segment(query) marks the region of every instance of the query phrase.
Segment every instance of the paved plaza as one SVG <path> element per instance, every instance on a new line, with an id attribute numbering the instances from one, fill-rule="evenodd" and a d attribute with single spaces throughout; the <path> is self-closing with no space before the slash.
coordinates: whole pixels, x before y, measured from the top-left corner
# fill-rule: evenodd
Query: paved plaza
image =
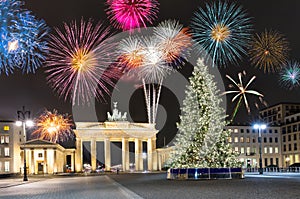
<path id="1" fill-rule="evenodd" d="M 74 199 L 97 198 L 111 199 L 142 198 L 157 199 L 161 198 L 166 199 L 170 198 L 174 199 L 179 198 L 184 198 L 188 199 L 192 198 L 226 198 L 265 199 L 300 198 L 300 174 L 279 174 L 265 173 L 263 176 L 255 174 L 247 174 L 245 179 L 221 180 L 180 181 L 176 181 L 166 180 L 166 174 L 162 173 L 146 174 L 134 173 L 132 174 L 117 174 L 94 176 L 77 176 L 73 177 L 69 176 L 59 177 L 33 177 L 29 178 L 29 182 L 23 183 L 20 178 L 4 179 L 0 179 L 0 198 L 7 198 L 11 199 L 18 198 L 38 199 L 47 198 L 70 198 Z"/>

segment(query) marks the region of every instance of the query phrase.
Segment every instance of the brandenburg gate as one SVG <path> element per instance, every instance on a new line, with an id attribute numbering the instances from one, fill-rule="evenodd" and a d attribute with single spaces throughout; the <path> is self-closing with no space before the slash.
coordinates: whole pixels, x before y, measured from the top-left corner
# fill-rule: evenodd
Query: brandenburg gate
<path id="1" fill-rule="evenodd" d="M 114 105 L 113 114 L 108 113 L 108 121 L 104 122 L 76 122 L 76 128 L 75 132 L 76 136 L 75 168 L 77 173 L 83 170 L 83 142 L 90 142 L 91 166 L 93 171 L 95 171 L 97 167 L 97 142 L 104 142 L 104 162 L 106 171 L 111 171 L 111 158 L 112 160 L 110 142 L 122 142 L 122 167 L 123 171 L 130 171 L 129 152 L 129 142 L 134 142 L 135 164 L 135 171 L 143 171 L 145 167 L 143 159 L 143 142 L 147 142 L 147 168 L 151 171 L 158 170 L 157 154 L 156 149 L 156 135 L 159 131 L 155 129 L 155 124 L 141 123 L 132 123 L 127 121 L 126 112 L 122 115 L 117 108 L 117 104 L 115 101 Z"/>

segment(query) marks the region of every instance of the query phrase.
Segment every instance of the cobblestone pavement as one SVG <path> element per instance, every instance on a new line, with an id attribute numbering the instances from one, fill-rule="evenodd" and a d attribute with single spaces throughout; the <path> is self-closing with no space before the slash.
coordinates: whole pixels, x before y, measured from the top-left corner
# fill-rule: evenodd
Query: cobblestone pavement
<path id="1" fill-rule="evenodd" d="M 42 180 L 26 183 L 17 183 L 13 186 L 4 187 L 0 188 L 0 198 L 3 199 L 7 198 L 8 199 L 20 198 L 25 199 L 41 199 L 48 198 L 54 199 L 58 198 L 65 199 L 93 199 L 91 198 L 116 199 L 120 198 L 124 199 L 128 198 L 133 199 L 137 199 L 142 198 L 119 184 L 106 175 L 102 176 L 97 176 L 75 177 L 63 177 L 43 179 Z"/>
<path id="2" fill-rule="evenodd" d="M 253 174 L 243 179 L 231 179 L 233 180 L 223 179 L 216 180 L 182 181 L 166 180 L 166 174 L 124 174 L 120 175 L 116 175 L 110 176 L 116 181 L 146 199 L 214 199 L 275 199 L 296 198 L 300 198 L 300 191 L 299 187 L 300 183 L 300 176 L 289 174 L 280 176 L 268 174 L 262 176 Z"/>

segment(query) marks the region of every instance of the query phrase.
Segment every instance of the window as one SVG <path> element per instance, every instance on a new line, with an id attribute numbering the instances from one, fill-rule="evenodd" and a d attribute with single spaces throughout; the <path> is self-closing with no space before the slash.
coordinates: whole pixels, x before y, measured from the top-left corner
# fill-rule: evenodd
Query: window
<path id="1" fill-rule="evenodd" d="M 3 127 L 4 131 L 9 131 L 10 127 L 9 129 L 9 126 L 5 126 Z"/>
<path id="2" fill-rule="evenodd" d="M 235 147 L 235 151 L 238 152 L 239 150 L 239 148 L 237 147 Z"/>
<path id="3" fill-rule="evenodd" d="M 297 151 L 297 143 L 294 143 L 294 151 Z"/>
<path id="4" fill-rule="evenodd" d="M 269 129 L 269 133 L 272 133 L 272 129 Z"/>
<path id="5" fill-rule="evenodd" d="M 0 160 L 0 172 L 2 172 L 2 162 Z"/>
<path id="6" fill-rule="evenodd" d="M 238 137 L 234 137 L 234 142 L 237 143 L 238 143 Z"/>
<path id="7" fill-rule="evenodd" d="M 240 137 L 240 143 L 244 143 L 244 137 Z"/>
<path id="8" fill-rule="evenodd" d="M 253 128 L 252 133 L 255 133 L 255 130 Z"/>
<path id="9" fill-rule="evenodd" d="M 9 172 L 10 169 L 9 168 L 10 166 L 9 161 L 5 161 L 5 166 L 4 170 L 5 172 Z"/>
<path id="10" fill-rule="evenodd" d="M 275 143 L 278 143 L 278 137 L 273 138 L 275 139 Z"/>
<path id="11" fill-rule="evenodd" d="M 291 141 L 291 135 L 288 135 L 288 141 Z"/>
<path id="12" fill-rule="evenodd" d="M 4 136 L 1 136 L 1 144 L 5 143 L 4 142 Z"/>
<path id="13" fill-rule="evenodd" d="M 291 126 L 288 126 L 288 128 L 287 133 L 291 133 Z"/>
<path id="14" fill-rule="evenodd" d="M 9 156 L 9 147 L 5 147 L 4 150 L 4 156 L 7 156 L 5 157 Z"/>
<path id="15" fill-rule="evenodd" d="M 264 137 L 264 143 L 267 143 L 267 139 L 268 138 Z"/>
<path id="16" fill-rule="evenodd" d="M 43 157 L 43 154 L 42 153 L 38 153 L 38 157 L 41 158 Z"/>
<path id="17" fill-rule="evenodd" d="M 268 152 L 268 148 L 266 147 L 264 147 L 264 153 L 267 154 Z"/>
<path id="18" fill-rule="evenodd" d="M 250 130 L 248 129 L 245 130 L 247 131 L 245 132 L 250 133 Z"/>
<path id="19" fill-rule="evenodd" d="M 283 127 L 282 130 L 282 134 L 286 134 L 286 127 Z"/>
<path id="20" fill-rule="evenodd" d="M 286 145 L 283 145 L 283 146 L 284 149 L 282 150 L 286 151 Z"/>
<path id="21" fill-rule="evenodd" d="M 287 145 L 289 146 L 289 151 L 293 150 L 292 149 L 291 144 Z"/>
<path id="22" fill-rule="evenodd" d="M 294 136 L 294 141 L 297 140 L 297 134 L 294 134 L 293 138 Z"/>
<path id="23" fill-rule="evenodd" d="M 238 129 L 234 129 L 234 133 L 238 133 Z"/>
<path id="24" fill-rule="evenodd" d="M 245 147 L 241 147 L 241 154 L 244 154 L 245 153 L 244 148 Z"/>
<path id="25" fill-rule="evenodd" d="M 278 133 L 278 130 L 276 129 L 275 128 L 274 133 Z"/>
<path id="26" fill-rule="evenodd" d="M 278 167 L 279 163 L 279 158 L 276 158 L 276 164 Z"/>
<path id="27" fill-rule="evenodd" d="M 293 125 L 293 132 L 296 132 L 297 130 L 297 125 Z"/>
<path id="28" fill-rule="evenodd" d="M 272 141 L 272 137 L 269 138 L 269 143 L 272 143 L 273 139 Z"/>
<path id="29" fill-rule="evenodd" d="M 278 147 L 276 147 L 275 146 L 274 151 L 277 155 L 279 152 L 279 151 Z"/>
<path id="30" fill-rule="evenodd" d="M 231 143 L 232 142 L 232 138 L 230 137 L 228 137 L 228 142 Z"/>
<path id="31" fill-rule="evenodd" d="M 256 139 L 254 137 L 252 140 L 253 143 L 256 143 Z"/>
<path id="32" fill-rule="evenodd" d="M 9 143 L 9 136 L 5 136 L 5 143 Z"/>
<path id="33" fill-rule="evenodd" d="M 270 158 L 270 165 L 273 165 L 273 158 Z"/>
<path id="34" fill-rule="evenodd" d="M 283 136 L 283 142 L 286 142 L 286 136 Z"/>
<path id="35" fill-rule="evenodd" d="M 269 147 L 269 153 L 272 154 L 273 152 L 273 148 L 271 147 Z"/>
<path id="36" fill-rule="evenodd" d="M 268 161 L 267 160 L 269 159 L 265 158 L 264 161 L 265 159 L 265 168 L 268 164 Z"/>
<path id="37" fill-rule="evenodd" d="M 250 155 L 251 152 L 250 149 L 251 151 L 250 147 L 247 147 L 246 149 L 247 155 Z"/>
<path id="38" fill-rule="evenodd" d="M 248 143 L 250 143 L 250 138 L 248 136 L 246 139 L 247 144 Z"/>
<path id="39" fill-rule="evenodd" d="M 239 130 L 242 132 L 240 133 L 244 133 L 244 129 Z"/>

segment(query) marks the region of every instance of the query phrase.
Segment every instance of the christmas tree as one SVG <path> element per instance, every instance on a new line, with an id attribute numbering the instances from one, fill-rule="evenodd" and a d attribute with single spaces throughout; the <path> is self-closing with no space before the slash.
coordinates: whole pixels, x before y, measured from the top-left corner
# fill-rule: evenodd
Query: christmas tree
<path id="1" fill-rule="evenodd" d="M 240 164 L 237 158 L 237 155 L 232 149 L 231 145 L 226 142 L 230 132 L 224 131 L 226 111 L 220 106 L 221 100 L 216 84 L 213 80 L 214 76 L 209 73 L 207 66 L 204 65 L 203 60 L 199 59 L 190 78 L 190 83 L 187 87 L 186 92 L 186 96 L 183 102 L 182 113 L 180 117 L 180 122 L 177 126 L 179 130 L 176 139 L 173 153 L 170 155 L 169 163 L 172 168 L 203 168 L 212 167 L 216 168 L 225 167 L 240 167 Z"/>

